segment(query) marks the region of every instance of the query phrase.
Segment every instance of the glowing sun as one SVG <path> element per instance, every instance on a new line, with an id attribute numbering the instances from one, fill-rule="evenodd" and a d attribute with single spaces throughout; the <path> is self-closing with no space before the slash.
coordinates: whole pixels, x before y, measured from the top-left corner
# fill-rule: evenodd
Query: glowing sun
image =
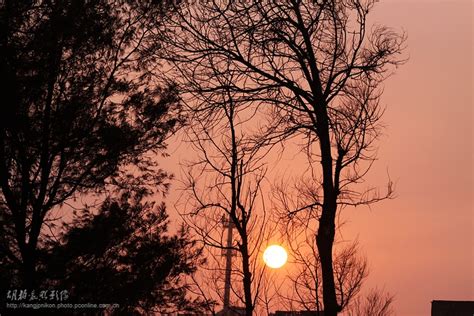
<path id="1" fill-rule="evenodd" d="M 278 245 L 272 245 L 268 247 L 267 247 L 263 254 L 263 259 L 266 265 L 272 268 L 276 269 L 282 267 L 286 262 L 288 258 L 287 252 L 286 251 L 282 246 Z"/>

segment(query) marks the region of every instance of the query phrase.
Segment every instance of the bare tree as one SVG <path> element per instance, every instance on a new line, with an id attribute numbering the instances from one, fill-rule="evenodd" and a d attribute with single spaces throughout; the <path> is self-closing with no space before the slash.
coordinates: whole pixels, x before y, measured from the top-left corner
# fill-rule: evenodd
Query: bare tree
<path id="1" fill-rule="evenodd" d="M 312 204 L 316 191 L 312 185 L 313 181 L 304 178 L 291 187 L 283 181 L 273 188 L 275 205 L 283 219 L 282 229 L 292 253 L 296 271 L 288 276 L 292 285 L 291 290 L 286 294 L 281 294 L 285 299 L 289 308 L 294 308 L 315 311 L 322 311 L 323 303 L 321 259 L 319 255 L 314 237 L 319 219 L 321 215 L 320 209 L 316 207 L 306 207 Z M 341 311 L 346 309 L 359 293 L 368 274 L 367 260 L 359 254 L 358 241 L 345 245 L 348 242 L 339 242 L 339 247 L 336 247 L 333 262 L 336 294 L 338 305 L 341 306 Z M 338 223 L 338 231 L 342 225 Z M 304 210 L 300 210 L 302 204 Z"/>
<path id="2" fill-rule="evenodd" d="M 394 314 L 392 307 L 392 304 L 394 300 L 393 296 L 390 295 L 378 289 L 373 289 L 364 297 L 359 297 L 349 306 L 348 311 L 348 316 L 356 316 L 371 315 L 378 316 L 389 316 Z"/>
<path id="3" fill-rule="evenodd" d="M 266 172 L 266 168 L 263 161 L 264 151 L 249 138 L 245 125 L 255 117 L 252 106 L 229 91 L 224 93 L 209 95 L 196 93 L 190 109 L 190 124 L 188 128 L 190 142 L 198 155 L 197 159 L 188 163 L 186 181 L 186 192 L 183 216 L 192 227 L 206 247 L 208 253 L 214 262 L 208 269 L 215 284 L 221 283 L 225 279 L 223 298 L 225 313 L 231 309 L 230 298 L 231 291 L 245 307 L 246 315 L 253 314 L 263 275 L 263 266 L 257 262 L 261 244 L 265 235 L 266 217 L 262 188 Z M 235 79 L 229 75 L 219 80 L 230 82 Z M 239 261 L 231 263 L 233 255 Z M 223 287 L 213 285 L 212 289 L 220 289 Z M 231 278 L 234 281 L 230 287 Z M 224 256 L 225 262 L 221 264 Z"/>
<path id="4" fill-rule="evenodd" d="M 316 242 L 321 263 L 325 315 L 334 316 L 342 309 L 337 300 L 333 260 L 335 224 L 339 206 L 369 204 L 391 195 L 391 186 L 386 194 L 378 195 L 371 191 L 361 191 L 357 185 L 362 181 L 375 157 L 374 143 L 380 132 L 380 121 L 383 111 L 379 103 L 382 91 L 381 84 L 390 73 L 391 66 L 399 66 L 403 61 L 400 57 L 405 37 L 384 26 L 367 27 L 367 17 L 376 0 L 310 0 L 231 2 L 217 0 L 180 7 L 177 14 L 168 24 L 168 49 L 183 82 L 191 81 L 198 86 L 200 93 L 212 95 L 224 90 L 247 95 L 265 108 L 271 119 L 268 125 L 261 129 L 267 143 L 276 142 L 293 135 L 300 135 L 306 139 L 308 160 L 312 168 L 318 190 L 318 197 L 311 206 L 321 208 L 316 237 Z M 218 78 L 229 71 L 239 79 L 222 84 Z"/>

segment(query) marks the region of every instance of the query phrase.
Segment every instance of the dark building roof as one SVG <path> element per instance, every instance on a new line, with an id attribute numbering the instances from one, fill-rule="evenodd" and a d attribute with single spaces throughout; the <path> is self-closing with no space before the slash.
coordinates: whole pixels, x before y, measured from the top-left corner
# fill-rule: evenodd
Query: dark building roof
<path id="1" fill-rule="evenodd" d="M 431 308 L 431 316 L 474 316 L 474 301 L 453 301 L 433 300 Z"/>
<path id="2" fill-rule="evenodd" d="M 227 310 L 222 310 L 216 313 L 216 316 L 237 316 L 244 315 L 246 314 L 246 310 L 245 307 L 230 306 Z"/>
<path id="3" fill-rule="evenodd" d="M 276 311 L 275 313 L 271 313 L 270 316 L 324 316 L 324 312 L 320 311 L 321 312 L 315 311 Z"/>

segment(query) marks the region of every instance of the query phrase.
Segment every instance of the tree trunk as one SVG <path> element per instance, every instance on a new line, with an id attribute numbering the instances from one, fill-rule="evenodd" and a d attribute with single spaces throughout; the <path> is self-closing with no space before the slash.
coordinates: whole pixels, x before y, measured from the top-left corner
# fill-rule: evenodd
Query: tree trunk
<path id="1" fill-rule="evenodd" d="M 251 291 L 251 281 L 252 283 L 251 277 L 249 257 L 248 250 L 248 244 L 246 240 L 243 240 L 242 247 L 242 253 L 243 275 L 243 280 L 244 292 L 245 302 L 246 316 L 253 316 L 253 307 Z"/>
<path id="2" fill-rule="evenodd" d="M 21 254 L 22 255 L 23 267 L 22 266 L 23 272 L 23 286 L 28 289 L 34 289 L 38 285 L 37 282 L 36 269 L 37 259 L 36 257 L 38 240 L 41 229 L 43 219 L 42 218 L 39 210 L 33 210 L 33 216 L 31 226 L 29 234 L 28 242 L 24 244 Z"/>
<path id="3" fill-rule="evenodd" d="M 335 226 L 334 221 L 328 220 L 327 218 L 332 216 L 324 216 L 325 213 L 332 213 L 332 210 L 323 210 L 323 214 L 320 221 L 316 241 L 321 263 L 322 272 L 324 313 L 325 316 L 336 316 L 340 309 L 338 305 L 335 291 L 335 287 L 333 266 L 332 253 L 335 231 Z"/>
<path id="4" fill-rule="evenodd" d="M 22 254 L 22 286 L 26 289 L 30 290 L 35 289 L 36 283 L 36 266 L 35 249 L 27 245 L 25 250 Z"/>
<path id="5" fill-rule="evenodd" d="M 324 197 L 321 217 L 319 221 L 319 226 L 316 238 L 317 247 L 320 256 L 323 282 L 323 292 L 324 316 L 336 316 L 340 309 L 337 301 L 334 278 L 332 254 L 335 232 L 335 222 L 337 207 L 337 193 L 335 189 L 335 184 L 333 180 L 333 162 L 329 129 L 329 121 L 325 104 L 320 104 L 316 107 L 317 127 L 317 134 L 319 139 L 323 177 L 323 189 Z"/>

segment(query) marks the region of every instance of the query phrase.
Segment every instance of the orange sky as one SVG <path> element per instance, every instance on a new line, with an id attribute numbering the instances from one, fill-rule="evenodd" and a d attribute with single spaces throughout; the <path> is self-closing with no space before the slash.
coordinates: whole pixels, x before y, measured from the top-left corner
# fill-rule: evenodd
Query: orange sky
<path id="1" fill-rule="evenodd" d="M 347 209 L 343 215 L 347 223 L 344 227 L 343 237 L 349 240 L 357 236 L 369 262 L 371 272 L 365 288 L 376 286 L 383 287 L 396 296 L 395 309 L 397 315 L 409 316 L 430 315 L 431 300 L 474 300 L 474 249 L 473 118 L 473 1 L 467 0 L 385 0 L 377 5 L 372 15 L 372 21 L 405 30 L 408 34 L 407 51 L 410 59 L 386 82 L 382 103 L 388 107 L 383 120 L 387 127 L 379 143 L 379 157 L 367 179 L 367 184 L 384 186 L 388 170 L 396 185 L 396 199 L 375 204 L 370 211 L 365 208 Z M 190 158 L 184 146 L 177 147 L 171 140 L 170 151 L 171 156 L 162 166 L 179 176 L 177 161 L 182 157 Z M 174 191 L 176 184 L 167 200 L 171 205 L 180 193 Z M 290 160 L 279 164 L 293 164 Z"/>
<path id="2" fill-rule="evenodd" d="M 397 198 L 374 207 L 373 211 L 358 210 L 351 214 L 350 230 L 359 233 L 361 244 L 365 246 L 371 267 L 370 283 L 383 285 L 396 296 L 396 310 L 398 315 L 430 315 L 430 301 L 434 299 L 461 300 L 474 300 L 474 251 L 473 120 L 473 1 L 411 1 L 393 0 L 379 5 L 374 15 L 374 20 L 396 27 L 403 27 L 408 33 L 408 52 L 411 59 L 386 84 L 383 103 L 387 104 L 387 111 L 384 119 L 388 126 L 385 137 L 380 145 L 379 160 L 371 174 L 374 179 L 385 174 L 385 169 L 389 168 L 391 176 L 397 181 Z"/>

